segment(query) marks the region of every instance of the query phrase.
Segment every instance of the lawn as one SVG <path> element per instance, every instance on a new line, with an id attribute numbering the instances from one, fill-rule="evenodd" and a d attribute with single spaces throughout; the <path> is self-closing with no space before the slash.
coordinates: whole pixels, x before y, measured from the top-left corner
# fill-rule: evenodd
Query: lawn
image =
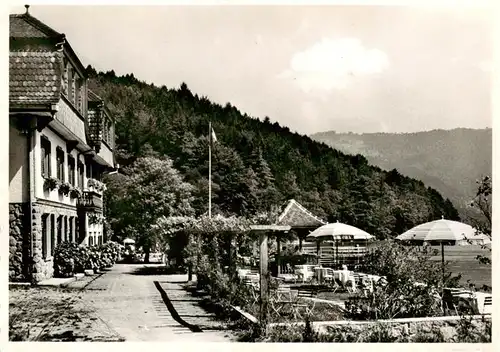
<path id="1" fill-rule="evenodd" d="M 107 326 L 105 322 L 100 319 L 93 309 L 88 306 L 82 299 L 79 290 L 67 290 L 55 288 L 48 288 L 25 286 L 11 286 L 9 290 L 9 341 L 123 341 L 123 339 Z"/>
<path id="2" fill-rule="evenodd" d="M 475 257 L 479 255 L 485 256 L 491 258 L 491 251 L 487 249 L 483 249 L 479 246 L 474 246 L 444 246 L 445 260 L 450 262 L 449 267 L 453 274 L 462 274 L 462 283 L 467 286 L 467 280 L 470 280 L 479 288 L 484 285 L 492 286 L 492 268 L 491 264 L 481 264 Z M 439 251 L 439 255 L 432 258 L 434 260 L 441 260 L 440 248 L 436 247 Z"/>

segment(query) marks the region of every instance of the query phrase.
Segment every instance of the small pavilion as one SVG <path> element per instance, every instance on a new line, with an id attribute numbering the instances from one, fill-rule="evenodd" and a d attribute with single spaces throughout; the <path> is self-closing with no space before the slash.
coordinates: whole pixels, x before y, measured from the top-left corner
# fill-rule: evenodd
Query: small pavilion
<path id="1" fill-rule="evenodd" d="M 278 251 L 277 256 L 278 268 L 279 266 L 280 237 L 291 230 L 298 234 L 299 240 L 299 246 L 301 250 L 302 242 L 311 230 L 313 230 L 320 226 L 326 224 L 326 222 L 315 216 L 295 200 L 291 198 L 288 202 L 285 208 L 278 218 L 275 224 L 271 225 L 255 225 L 251 226 L 251 230 L 260 234 L 259 244 L 260 242 L 260 296 L 261 312 L 260 321 L 265 324 L 267 320 L 267 307 L 269 298 L 268 285 L 268 238 L 269 234 L 273 234 L 277 237 Z"/>
<path id="2" fill-rule="evenodd" d="M 278 218 L 277 225 L 284 226 L 288 226 L 297 234 L 299 241 L 299 250 L 302 251 L 302 244 L 306 236 L 312 231 L 321 226 L 327 223 L 313 214 L 294 199 L 288 201 L 286 206 Z M 276 261 L 279 269 L 280 267 L 280 259 L 281 245 L 280 243 L 281 237 L 279 233 L 276 238 L 277 240 L 277 252 Z"/>

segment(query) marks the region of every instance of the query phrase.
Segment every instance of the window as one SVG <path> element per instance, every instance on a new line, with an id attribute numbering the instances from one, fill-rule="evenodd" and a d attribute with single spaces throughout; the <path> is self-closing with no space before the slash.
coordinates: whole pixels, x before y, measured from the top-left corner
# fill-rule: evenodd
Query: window
<path id="1" fill-rule="evenodd" d="M 70 217 L 69 220 L 69 240 L 70 242 L 74 242 L 74 227 L 73 225 L 74 221 L 74 217 Z"/>
<path id="2" fill-rule="evenodd" d="M 56 240 L 55 221 L 55 215 L 52 214 L 50 217 L 50 241 L 50 252 L 49 250 L 50 256 L 53 256 L 56 244 Z"/>
<path id="3" fill-rule="evenodd" d="M 57 238 L 56 245 L 62 242 L 63 234 L 63 217 L 61 216 L 59 216 L 57 220 Z"/>
<path id="4" fill-rule="evenodd" d="M 113 147 L 113 130 L 112 132 L 113 125 L 111 121 L 108 121 L 108 144 L 112 149 Z"/>
<path id="5" fill-rule="evenodd" d="M 76 72 L 73 68 L 71 71 L 71 79 L 70 83 L 71 87 L 71 98 L 70 100 L 76 108 L 77 105 L 76 102 L 77 102 L 76 91 L 76 87 L 77 77 Z"/>
<path id="6" fill-rule="evenodd" d="M 82 190 L 84 186 L 84 167 L 83 163 L 79 161 L 78 164 L 78 188 L 79 186 Z"/>
<path id="7" fill-rule="evenodd" d="M 77 76 L 75 79 L 75 106 L 79 112 L 82 112 L 82 106 L 81 101 L 82 103 L 81 94 L 81 81 Z"/>
<path id="8" fill-rule="evenodd" d="M 60 181 L 64 181 L 64 161 L 65 157 L 64 152 L 60 147 L 58 147 L 56 152 L 57 172 L 57 177 Z"/>
<path id="9" fill-rule="evenodd" d="M 103 134 L 103 139 L 107 144 L 108 142 L 108 123 L 106 118 L 104 118 L 102 124 Z"/>
<path id="10" fill-rule="evenodd" d="M 64 67 L 64 71 L 62 77 L 62 93 L 67 96 L 68 94 L 68 62 L 66 58 L 65 57 L 63 63 Z"/>
<path id="11" fill-rule="evenodd" d="M 63 237 L 63 241 L 67 241 L 66 242 L 69 240 L 68 227 L 68 220 L 67 216 L 64 216 L 62 221 L 63 229 L 62 227 Z"/>
<path id="12" fill-rule="evenodd" d="M 50 168 L 51 164 L 50 162 L 51 156 L 51 144 L 49 140 L 45 137 L 43 135 L 41 138 L 41 170 L 42 176 L 47 178 L 51 176 Z"/>
<path id="13" fill-rule="evenodd" d="M 48 221 L 49 215 L 47 214 L 43 214 L 42 217 L 42 255 L 44 259 L 47 258 L 49 247 L 48 249 L 49 239 L 48 237 L 49 233 L 48 225 L 49 225 Z"/>
<path id="14" fill-rule="evenodd" d="M 68 176 L 69 180 L 68 180 L 71 185 L 75 186 L 75 160 L 72 156 L 68 155 Z"/>
<path id="15" fill-rule="evenodd" d="M 113 148 L 113 124 L 111 120 L 109 119 L 105 119 L 104 124 L 103 133 L 104 131 L 104 139 L 107 144 L 110 148 Z"/>
<path id="16" fill-rule="evenodd" d="M 95 165 L 95 163 L 92 168 L 92 170 L 91 174 L 93 179 L 98 180 L 100 181 L 102 178 L 102 171 L 99 167 L 99 165 Z"/>
<path id="17" fill-rule="evenodd" d="M 87 179 L 92 178 L 91 175 L 91 167 L 90 163 L 86 163 L 86 175 Z"/>
<path id="18" fill-rule="evenodd" d="M 75 217 L 75 241 L 77 244 L 80 240 L 81 236 L 80 236 L 79 219 L 78 217 Z"/>
<path id="19" fill-rule="evenodd" d="M 89 246 L 93 246 L 94 243 L 93 238 L 93 233 L 90 233 L 89 238 Z"/>

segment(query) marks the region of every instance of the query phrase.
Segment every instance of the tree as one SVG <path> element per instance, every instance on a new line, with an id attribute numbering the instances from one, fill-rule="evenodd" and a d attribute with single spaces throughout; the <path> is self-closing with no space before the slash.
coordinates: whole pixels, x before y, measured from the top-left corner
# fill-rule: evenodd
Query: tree
<path id="1" fill-rule="evenodd" d="M 420 182 L 401 175 L 397 170 L 387 171 L 368 165 L 366 158 L 359 156 L 350 156 L 317 142 L 306 136 L 291 132 L 287 127 L 274 123 L 268 118 L 263 121 L 243 113 L 230 104 L 220 105 L 194 93 L 184 84 L 175 90 L 138 81 L 132 74 L 119 77 L 110 72 L 93 74 L 89 82 L 90 88 L 105 100 L 111 113 L 116 119 L 116 138 L 117 162 L 124 166 L 130 165 L 138 157 L 151 156 L 160 158 L 166 156 L 175 161 L 175 166 L 196 189 L 192 194 L 196 200 L 191 203 L 198 215 L 207 212 L 208 180 L 208 149 L 207 124 L 211 120 L 222 143 L 217 143 L 213 150 L 212 161 L 213 180 L 212 189 L 214 214 L 218 208 L 227 215 L 234 213 L 247 216 L 290 198 L 303 199 L 310 210 L 329 219 L 339 218 L 360 226 L 379 237 L 385 238 L 411 226 L 416 221 L 434 220 L 444 216 L 452 221 L 459 216 L 449 200 L 445 200 L 439 193 Z M 152 150 L 145 146 L 146 142 L 150 144 Z"/>
<path id="2" fill-rule="evenodd" d="M 476 182 L 478 186 L 476 194 L 470 205 L 479 213 L 478 217 L 472 219 L 474 224 L 479 231 L 491 237 L 492 221 L 492 186 L 491 179 L 489 176 L 485 176 Z"/>
<path id="3" fill-rule="evenodd" d="M 194 211 L 191 205 L 193 186 L 185 182 L 179 172 L 173 168 L 171 159 L 160 159 L 152 157 L 143 157 L 138 159 L 125 171 L 128 176 L 120 176 L 120 182 L 111 183 L 110 193 L 117 192 L 116 197 L 110 199 L 109 208 L 113 209 L 114 225 L 126 231 L 130 231 L 135 238 L 137 245 L 143 247 L 145 254 L 145 261 L 148 262 L 150 250 L 157 242 L 157 234 L 152 227 L 161 216 L 187 216 L 192 215 Z"/>
<path id="4" fill-rule="evenodd" d="M 469 217 L 469 219 L 478 232 L 488 236 L 491 241 L 492 235 L 491 231 L 492 229 L 492 186 L 491 179 L 489 176 L 485 176 L 476 182 L 478 186 L 475 196 L 471 203 L 471 207 L 476 211 L 477 215 Z M 491 264 L 491 260 L 489 257 L 482 255 L 477 255 L 476 259 L 485 264 Z M 491 247 L 483 245 L 481 247 L 490 251 L 491 253 Z"/>
<path id="5" fill-rule="evenodd" d="M 280 198 L 280 194 L 274 183 L 274 176 L 267 162 L 264 158 L 261 149 L 259 148 L 256 153 L 253 153 L 252 158 L 252 167 L 255 172 L 258 185 L 256 196 L 257 196 L 257 204 L 256 208 L 260 211 L 269 211 L 273 205 L 276 205 Z"/>

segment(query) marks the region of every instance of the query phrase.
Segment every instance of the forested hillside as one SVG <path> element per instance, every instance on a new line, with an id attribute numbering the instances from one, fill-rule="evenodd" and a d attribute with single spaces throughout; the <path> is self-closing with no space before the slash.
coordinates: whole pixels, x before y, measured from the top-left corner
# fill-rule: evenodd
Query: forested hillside
<path id="1" fill-rule="evenodd" d="M 452 200 L 456 206 L 464 212 L 467 208 L 476 191 L 476 180 L 492 173 L 492 129 L 472 129 L 458 128 L 451 130 L 437 130 L 414 133 L 376 133 L 364 134 L 325 132 L 315 134 L 310 137 L 315 140 L 325 143 L 346 153 L 358 153 L 363 155 L 368 159 L 369 163 L 388 170 L 395 168 L 403 174 L 421 180 Z"/>
<path id="2" fill-rule="evenodd" d="M 198 215 L 206 212 L 208 207 L 208 128 L 210 120 L 218 140 L 213 150 L 212 158 L 214 211 L 247 216 L 294 198 L 317 215 L 329 221 L 339 220 L 359 227 L 381 238 L 397 234 L 421 222 L 441 218 L 458 219 L 458 213 L 450 201 L 444 199 L 436 190 L 428 188 L 424 183 L 403 176 L 396 171 L 386 172 L 376 167 L 369 166 L 366 158 L 360 155 L 347 155 L 307 136 L 293 133 L 287 128 L 278 124 L 248 116 L 229 104 L 222 106 L 195 94 L 184 84 L 178 89 L 149 85 L 141 82 L 132 75 L 116 77 L 114 72 L 97 73 L 89 66 L 90 88 L 103 98 L 116 121 L 117 162 L 127 169 L 139 156 L 168 157 L 173 161 L 173 166 L 193 186 L 191 206 Z M 121 216 L 116 201 L 108 203 L 108 213 L 111 218 Z M 110 182 L 108 194 L 120 194 L 120 182 Z M 117 235 L 126 227 L 114 228 Z"/>

